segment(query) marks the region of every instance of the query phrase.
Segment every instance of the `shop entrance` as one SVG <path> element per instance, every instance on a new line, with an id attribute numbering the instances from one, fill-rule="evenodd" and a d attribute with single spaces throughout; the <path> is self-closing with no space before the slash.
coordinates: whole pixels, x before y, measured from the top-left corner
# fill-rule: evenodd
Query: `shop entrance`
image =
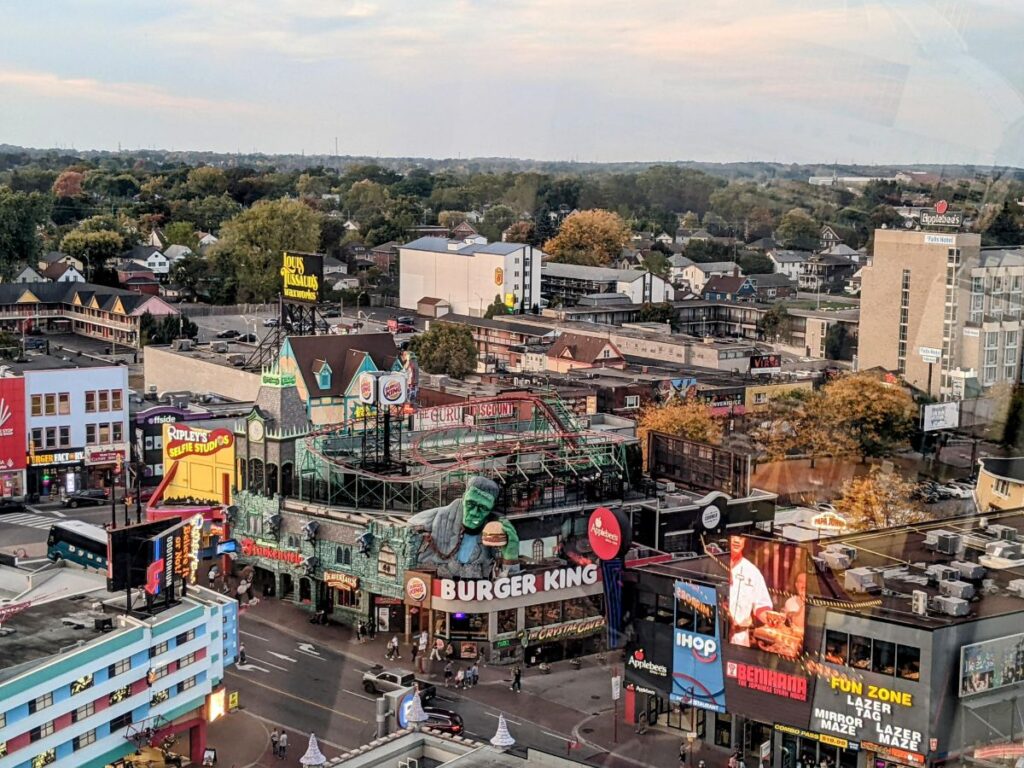
<path id="1" fill-rule="evenodd" d="M 299 601 L 303 603 L 308 603 L 312 601 L 312 583 L 310 579 L 306 577 L 301 577 L 299 583 Z"/>
<path id="2" fill-rule="evenodd" d="M 782 739 L 782 749 L 781 762 L 782 768 L 818 768 L 823 765 L 829 768 L 857 768 L 857 752 L 852 750 L 821 743 L 817 740 L 784 733 Z"/>
<path id="3" fill-rule="evenodd" d="M 702 740 L 706 738 L 707 724 L 707 711 L 699 708 L 690 707 L 680 703 L 672 703 L 665 717 L 666 724 L 670 727 L 688 732 L 692 731 L 697 734 L 696 738 Z"/>

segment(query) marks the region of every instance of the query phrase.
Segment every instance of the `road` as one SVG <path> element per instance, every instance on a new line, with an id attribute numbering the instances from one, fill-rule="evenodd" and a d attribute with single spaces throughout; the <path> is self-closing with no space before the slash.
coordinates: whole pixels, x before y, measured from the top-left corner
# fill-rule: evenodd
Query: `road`
<path id="1" fill-rule="evenodd" d="M 242 334 L 254 333 L 260 340 L 271 330 L 263 324 L 272 317 L 276 316 L 276 312 L 257 312 L 220 315 L 189 315 L 190 319 L 197 324 L 199 342 L 213 341 L 218 333 L 228 330 L 232 330 Z M 387 330 L 387 320 L 400 316 L 412 316 L 412 313 L 392 308 L 377 308 L 358 310 L 345 308 L 342 317 L 326 318 L 327 323 L 332 326 L 343 324 L 349 326 L 357 322 L 364 323 L 361 332 L 382 332 Z M 424 320 L 417 318 L 416 327 L 422 329 Z M 182 309 L 188 315 L 187 307 Z"/>
<path id="2" fill-rule="evenodd" d="M 8 554 L 17 554 L 19 550 L 24 550 L 29 560 L 27 564 L 31 566 L 33 562 L 45 557 L 45 544 L 50 527 L 55 523 L 64 520 L 78 520 L 99 526 L 109 522 L 111 518 L 109 503 L 94 507 L 81 507 L 74 510 L 66 508 L 59 502 L 45 501 L 27 506 L 23 511 L 0 513 L 0 552 Z M 118 501 L 117 512 L 119 524 L 124 522 L 124 506 Z M 134 509 L 131 518 L 134 523 Z"/>

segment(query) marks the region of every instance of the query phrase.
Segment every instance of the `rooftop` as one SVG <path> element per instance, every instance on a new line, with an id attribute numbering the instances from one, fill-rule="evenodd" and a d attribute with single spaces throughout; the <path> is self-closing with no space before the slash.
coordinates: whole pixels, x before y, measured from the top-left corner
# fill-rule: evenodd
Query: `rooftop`
<path id="1" fill-rule="evenodd" d="M 438 237 L 424 236 L 400 246 L 402 249 L 434 252 L 441 253 L 455 253 L 468 256 L 476 253 L 495 254 L 501 255 L 510 254 L 529 246 L 524 244 L 504 242 L 498 242 L 487 244 L 482 244 L 449 239 L 444 237 Z"/>
<path id="2" fill-rule="evenodd" d="M 505 321 L 449 313 L 438 319 L 438 322 L 457 324 L 473 327 L 498 329 L 538 337 L 546 336 L 551 332 L 540 329 L 533 325 L 517 323 L 513 320 Z M 508 316 L 513 318 L 516 316 Z"/>
<path id="3" fill-rule="evenodd" d="M 542 267 L 542 275 L 559 278 L 570 279 L 600 281 L 617 281 L 633 282 L 647 273 L 643 270 L 629 269 L 618 269 L 571 264 L 565 264 L 557 262 L 545 261 Z"/>
<path id="4" fill-rule="evenodd" d="M 1000 478 L 1020 482 L 1024 482 L 1024 457 L 1001 458 L 997 457 L 984 457 L 980 460 L 983 470 L 990 474 Z"/>

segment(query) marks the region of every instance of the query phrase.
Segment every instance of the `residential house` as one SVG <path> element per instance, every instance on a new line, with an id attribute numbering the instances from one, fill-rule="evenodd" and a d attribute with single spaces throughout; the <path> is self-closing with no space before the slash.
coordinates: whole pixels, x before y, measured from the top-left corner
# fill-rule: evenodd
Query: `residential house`
<path id="1" fill-rule="evenodd" d="M 167 274 L 167 258 L 160 249 L 149 245 L 137 245 L 121 254 L 120 258 L 122 262 L 130 261 L 134 261 L 145 266 L 156 274 L 161 274 L 157 271 L 157 267 L 162 265 L 163 274 Z"/>
<path id="2" fill-rule="evenodd" d="M 385 274 L 398 275 L 398 255 L 401 242 L 393 240 L 374 247 L 370 252 L 370 258 L 378 269 Z"/>
<path id="3" fill-rule="evenodd" d="M 157 278 L 150 273 L 136 273 L 129 276 L 120 283 L 124 289 L 152 296 L 159 296 L 161 284 Z"/>
<path id="4" fill-rule="evenodd" d="M 796 282 L 784 274 L 773 273 L 769 274 L 758 274 L 750 275 L 749 279 L 756 292 L 756 301 L 770 303 L 780 299 L 795 296 L 796 292 Z"/>
<path id="5" fill-rule="evenodd" d="M 22 265 L 10 282 L 15 283 L 30 283 L 41 282 L 46 279 L 41 276 L 40 272 L 28 265 Z"/>
<path id="6" fill-rule="evenodd" d="M 194 252 L 188 246 L 177 244 L 173 244 L 164 249 L 163 254 L 169 266 L 172 266 Z"/>
<path id="7" fill-rule="evenodd" d="M 346 263 L 332 256 L 328 255 L 323 257 L 323 276 L 327 282 L 337 278 L 348 274 L 348 267 Z"/>
<path id="8" fill-rule="evenodd" d="M 69 264 L 75 267 L 81 273 L 85 274 L 85 266 L 83 261 L 64 253 L 57 251 L 49 251 L 41 256 L 37 266 L 38 272 L 44 270 L 50 265 L 54 263 L 61 262 Z"/>
<path id="9" fill-rule="evenodd" d="M 480 237 L 479 233 L 470 223 L 463 221 L 452 229 L 448 237 L 451 239 L 464 241 L 470 238 Z"/>
<path id="10" fill-rule="evenodd" d="M 996 510 L 1018 509 L 1024 505 L 1024 457 L 1009 458 L 993 457 L 982 457 L 979 462 L 979 471 L 975 494 L 978 511 L 983 513 Z"/>
<path id="11" fill-rule="evenodd" d="M 684 246 L 693 241 L 702 241 L 707 242 L 715 239 L 713 235 L 705 229 L 699 229 L 693 231 L 681 230 L 682 234 L 677 230 L 676 242 Z"/>
<path id="12" fill-rule="evenodd" d="M 618 269 L 546 262 L 541 270 L 541 293 L 547 301 L 558 300 L 564 305 L 574 305 L 585 295 L 611 293 L 622 294 L 635 304 L 667 302 L 674 300 L 674 289 L 665 279 L 646 270 Z"/>
<path id="13" fill-rule="evenodd" d="M 52 282 L 61 282 L 63 283 L 74 282 L 85 283 L 85 277 L 74 266 L 60 261 L 49 266 L 41 272 L 43 278 Z"/>
<path id="14" fill-rule="evenodd" d="M 447 227 L 439 225 L 428 225 L 422 224 L 411 227 L 408 231 L 408 235 L 413 238 L 422 238 L 426 237 L 443 238 L 448 238 L 449 232 Z M 486 239 L 482 238 L 485 243 Z"/>
<path id="15" fill-rule="evenodd" d="M 834 226 L 826 224 L 822 226 L 819 235 L 819 250 L 826 250 L 842 243 L 843 239 Z"/>
<path id="16" fill-rule="evenodd" d="M 308 419 L 315 425 L 342 424 L 353 421 L 363 413 L 358 390 L 358 375 L 365 372 L 398 370 L 402 368 L 402 359 L 390 333 L 364 333 L 344 335 L 290 336 L 283 342 L 280 355 L 280 372 L 295 374 L 298 392 L 306 406 Z"/>
<path id="17" fill-rule="evenodd" d="M 862 288 L 862 279 L 864 267 L 860 267 L 847 281 L 844 292 L 852 296 L 859 296 Z"/>
<path id="18" fill-rule="evenodd" d="M 737 275 L 717 275 L 709 278 L 702 291 L 702 297 L 707 300 L 716 301 L 737 301 L 741 302 L 752 301 L 756 298 L 756 290 L 748 277 Z"/>
<path id="19" fill-rule="evenodd" d="M 352 290 L 360 288 L 360 279 L 355 276 L 342 276 L 334 281 L 332 285 L 333 290 L 337 291 Z"/>
<path id="20" fill-rule="evenodd" d="M 199 247 L 203 250 L 217 243 L 219 239 L 211 233 L 210 233 L 200 231 L 196 233 L 198 240 Z"/>
<path id="21" fill-rule="evenodd" d="M 548 370 L 561 373 L 580 368 L 626 368 L 626 362 L 617 346 L 608 339 L 571 333 L 562 333 L 547 350 L 547 364 Z"/>
<path id="22" fill-rule="evenodd" d="M 783 274 L 796 282 L 803 272 L 803 266 L 812 254 L 808 251 L 774 249 L 767 252 L 767 256 L 772 263 L 774 272 L 778 274 Z"/>
<path id="23" fill-rule="evenodd" d="M 167 244 L 166 238 L 162 231 L 158 228 L 154 228 L 146 239 L 145 244 L 156 249 L 161 250 L 165 248 Z"/>
<path id="24" fill-rule="evenodd" d="M 443 299 L 432 297 L 424 297 L 417 302 L 416 312 L 419 316 L 430 318 L 439 318 L 449 314 L 452 310 L 451 304 Z"/>
<path id="25" fill-rule="evenodd" d="M 654 240 L 665 245 L 669 245 L 673 244 L 674 240 L 672 236 L 667 233 L 663 231 Z"/>
<path id="26" fill-rule="evenodd" d="M 750 250 L 765 252 L 777 249 L 781 246 L 771 237 L 762 237 L 746 245 L 745 247 Z"/>
<path id="27" fill-rule="evenodd" d="M 817 253 L 811 255 L 803 265 L 803 269 L 798 279 L 799 290 L 828 292 L 839 291 L 844 287 L 846 282 L 858 269 L 858 265 L 847 257 L 843 256 L 834 256 L 827 253 Z"/>
<path id="28" fill-rule="evenodd" d="M 842 242 L 823 251 L 823 253 L 828 255 L 845 257 L 856 263 L 861 263 L 865 258 L 866 254 L 850 247 Z"/>
<path id="29" fill-rule="evenodd" d="M 674 254 L 668 258 L 669 266 L 669 280 L 675 286 L 686 285 L 689 287 L 684 277 L 684 270 L 688 267 L 692 266 L 696 263 L 682 254 Z"/>
<path id="30" fill-rule="evenodd" d="M 360 224 L 356 221 L 349 219 L 343 223 L 344 229 L 348 232 L 360 232 Z"/>
<path id="31" fill-rule="evenodd" d="M 473 317 L 462 315 L 447 314 L 439 322 L 467 327 L 471 333 L 478 352 L 478 365 L 484 372 L 495 371 L 504 371 L 517 372 L 523 370 L 523 361 L 527 346 L 543 344 L 554 338 L 556 331 L 527 323 L 517 323 L 512 319 L 504 320 Z M 545 365 L 541 370 L 547 370 Z"/>
<path id="32" fill-rule="evenodd" d="M 701 293 L 710 277 L 730 275 L 742 276 L 742 271 L 737 263 L 730 261 L 720 261 L 718 262 L 694 263 L 683 268 L 681 272 L 681 279 L 686 281 L 692 293 Z"/>

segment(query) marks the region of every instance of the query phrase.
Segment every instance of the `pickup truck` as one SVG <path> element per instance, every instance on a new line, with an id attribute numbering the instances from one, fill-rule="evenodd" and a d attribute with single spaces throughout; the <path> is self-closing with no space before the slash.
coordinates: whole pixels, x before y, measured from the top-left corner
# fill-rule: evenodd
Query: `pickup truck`
<path id="1" fill-rule="evenodd" d="M 434 685 L 423 681 L 417 680 L 413 672 L 399 668 L 384 669 L 377 667 L 365 672 L 363 676 L 363 687 L 366 692 L 371 694 L 382 693 L 413 687 L 418 685 L 421 699 L 424 704 L 433 699 L 437 693 Z"/>

